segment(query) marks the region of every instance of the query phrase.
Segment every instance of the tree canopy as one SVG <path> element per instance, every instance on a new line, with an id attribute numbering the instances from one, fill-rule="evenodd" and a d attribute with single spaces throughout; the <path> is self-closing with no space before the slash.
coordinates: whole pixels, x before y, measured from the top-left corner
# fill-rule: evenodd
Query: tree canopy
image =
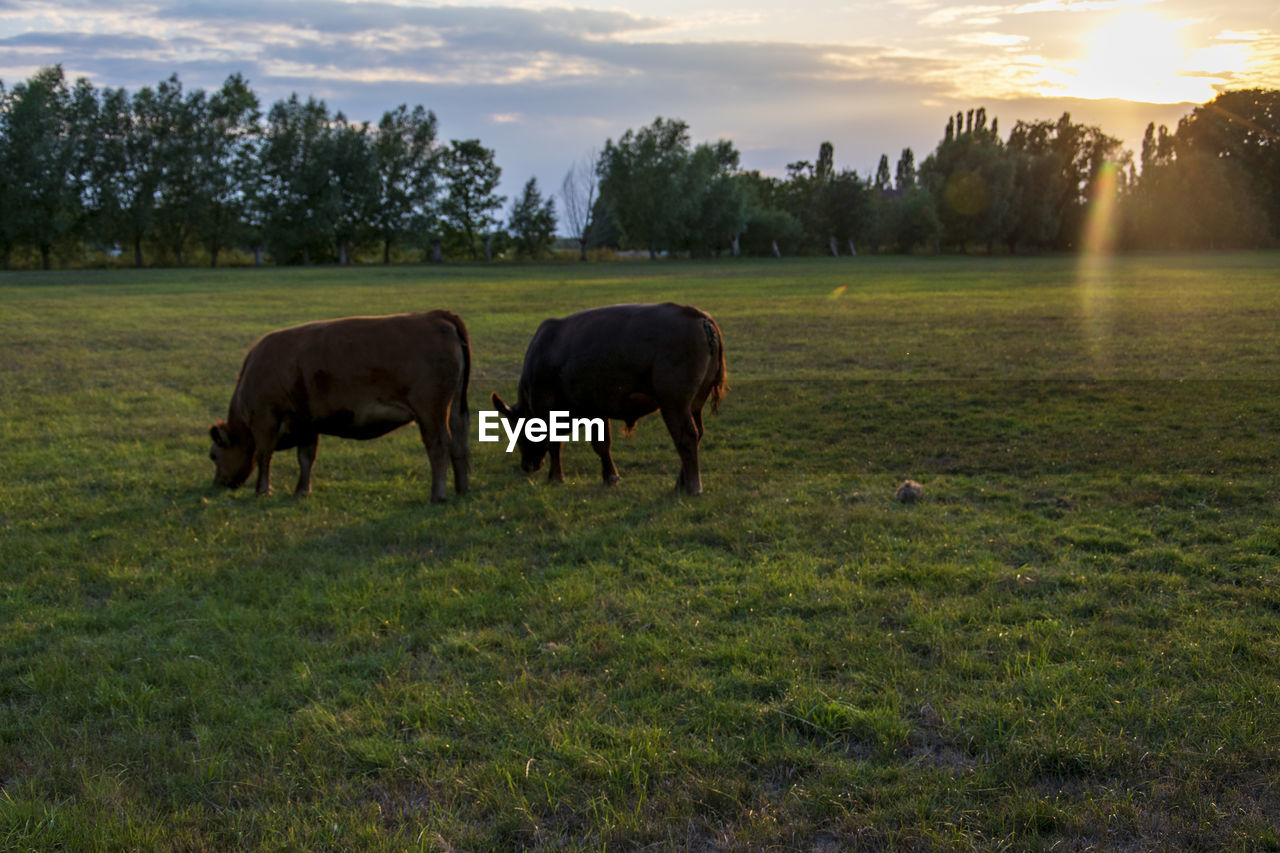
<path id="1" fill-rule="evenodd" d="M 246 79 L 233 73 L 217 91 L 187 90 L 176 75 L 134 93 L 67 80 L 61 67 L 51 66 L 0 92 L 0 253 L 4 266 L 72 264 L 95 253 L 119 254 L 134 264 L 178 264 L 199 256 L 215 266 L 229 252 L 251 252 L 257 263 L 349 263 L 356 259 L 434 258 L 548 257 L 551 253 L 560 214 L 582 260 L 592 245 L 639 250 L 654 258 L 666 254 L 851 255 L 861 252 L 1076 250 L 1104 173 L 1118 198 L 1116 226 L 1121 246 L 1162 250 L 1280 245 L 1280 90 L 1227 91 L 1191 111 L 1173 128 L 1148 126 L 1137 160 L 1117 139 L 1064 113 L 1057 119 L 1015 120 L 1006 137 L 982 106 L 948 116 L 936 147 L 921 158 L 909 147 L 863 174 L 838 164 L 836 145 L 820 141 L 814 159 L 791 162 L 778 175 L 745 169 L 731 140 L 695 142 L 685 120 L 662 117 L 611 140 L 570 167 L 560 188 L 559 206 L 530 178 L 504 220 L 497 153 L 476 139 L 439 142 L 437 116 L 422 106 L 399 105 L 372 124 L 331 112 L 323 101 L 295 94 L 264 109 Z"/>

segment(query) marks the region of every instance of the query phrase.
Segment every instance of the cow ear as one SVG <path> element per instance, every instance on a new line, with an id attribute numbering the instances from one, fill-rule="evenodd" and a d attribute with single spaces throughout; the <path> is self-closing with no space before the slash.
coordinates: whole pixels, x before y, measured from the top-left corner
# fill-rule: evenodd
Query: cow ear
<path id="1" fill-rule="evenodd" d="M 210 427 L 209 431 L 210 437 L 215 445 L 222 448 L 229 448 L 231 443 L 229 434 L 224 423 L 220 422 Z"/>
<path id="2" fill-rule="evenodd" d="M 502 400 L 498 394 L 495 392 L 491 394 L 491 400 L 496 409 L 504 416 L 513 419 L 514 415 L 510 409 Z"/>

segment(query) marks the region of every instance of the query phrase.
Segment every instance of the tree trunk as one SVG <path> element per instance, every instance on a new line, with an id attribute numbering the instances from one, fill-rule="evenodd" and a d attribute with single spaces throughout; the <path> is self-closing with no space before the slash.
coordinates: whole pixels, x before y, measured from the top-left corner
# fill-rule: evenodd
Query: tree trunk
<path id="1" fill-rule="evenodd" d="M 484 237 L 483 243 L 485 258 L 487 262 L 492 262 L 492 235 L 487 233 Z"/>
<path id="2" fill-rule="evenodd" d="M 210 252 L 211 260 L 211 268 L 217 268 L 217 261 L 219 250 L 217 247 L 213 247 Z"/>
<path id="3" fill-rule="evenodd" d="M 7 244 L 3 251 L 3 271 L 10 271 L 11 259 L 11 249 Z"/>
<path id="4" fill-rule="evenodd" d="M 261 245 L 255 245 L 254 250 L 255 266 L 260 267 L 264 266 L 263 249 Z"/>
<path id="5" fill-rule="evenodd" d="M 430 254 L 432 263 L 437 264 L 442 263 L 442 245 L 440 239 L 433 239 L 431 242 L 431 247 Z"/>
<path id="6" fill-rule="evenodd" d="M 338 262 L 340 266 L 344 266 L 348 264 L 347 245 L 346 240 L 338 240 Z"/>
<path id="7" fill-rule="evenodd" d="M 732 256 L 736 258 L 740 256 L 740 235 L 735 233 L 732 237 L 731 246 Z"/>
<path id="8" fill-rule="evenodd" d="M 42 270 L 51 270 L 51 246 L 43 243 L 40 248 L 42 263 Z"/>
<path id="9" fill-rule="evenodd" d="M 851 256 L 856 256 L 857 254 L 854 242 L 851 237 L 848 240 L 849 251 Z"/>
<path id="10" fill-rule="evenodd" d="M 390 238 L 384 241 L 384 265 L 390 265 L 391 242 Z"/>
<path id="11" fill-rule="evenodd" d="M 650 260 L 656 260 L 657 256 L 656 249 L 651 246 L 649 248 L 649 256 Z"/>
<path id="12" fill-rule="evenodd" d="M 304 247 L 302 251 L 303 263 L 304 266 L 310 266 L 310 261 L 309 248 Z"/>
<path id="13" fill-rule="evenodd" d="M 587 261 L 587 240 L 585 234 L 580 239 L 580 261 L 584 262 Z"/>
<path id="14" fill-rule="evenodd" d="M 777 258 L 781 258 L 782 256 L 778 245 L 776 239 L 771 241 L 772 253 Z"/>
<path id="15" fill-rule="evenodd" d="M 829 247 L 831 252 L 834 257 L 839 257 L 836 238 L 832 235 L 833 236 L 829 236 Z"/>
<path id="16" fill-rule="evenodd" d="M 134 245 L 135 267 L 139 269 L 143 268 L 144 266 L 143 256 L 141 246 L 141 237 L 139 236 L 134 238 Z"/>

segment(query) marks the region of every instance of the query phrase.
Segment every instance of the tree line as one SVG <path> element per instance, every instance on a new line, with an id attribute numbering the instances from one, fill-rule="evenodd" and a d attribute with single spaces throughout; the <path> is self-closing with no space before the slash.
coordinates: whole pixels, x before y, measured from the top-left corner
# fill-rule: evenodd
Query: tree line
<path id="1" fill-rule="evenodd" d="M 983 107 L 949 116 L 937 147 L 918 163 L 912 148 L 903 149 L 893 165 L 883 154 L 873 175 L 836 169 L 832 143 L 821 142 L 815 159 L 788 164 L 783 178 L 738 169 L 739 154 L 728 141 L 692 146 L 686 124 L 666 118 L 607 142 L 598 160 L 599 192 L 595 228 L 583 236 L 651 252 L 687 251 L 694 255 L 727 251 L 764 255 L 874 252 L 1076 250 L 1082 246 L 1088 213 L 1103 194 L 1111 196 L 1110 242 L 1122 248 L 1183 249 L 1267 247 L 1280 243 L 1280 90 L 1229 91 L 1194 109 L 1175 128 L 1148 126 L 1138 162 L 1117 138 L 1063 115 L 1056 120 L 1017 121 L 1005 137 Z"/>
<path id="2" fill-rule="evenodd" d="M 68 80 L 56 65 L 7 90 L 0 82 L 0 250 L 4 266 L 66 263 L 95 250 L 125 255 L 134 265 L 187 263 L 196 252 L 214 266 L 230 251 L 277 263 L 350 263 L 356 258 L 440 260 L 548 256 L 560 230 L 575 240 L 581 258 L 600 246 L 659 254 L 841 255 L 862 252 L 1077 250 L 1091 205 L 1105 193 L 1114 200 L 1113 241 L 1124 247 L 1170 249 L 1257 247 L 1280 243 L 1280 90 L 1226 92 L 1183 118 L 1175 128 L 1149 126 L 1138 159 L 1116 139 L 1065 114 L 1055 121 L 1017 121 L 1006 137 L 982 107 L 949 116 L 937 147 L 918 163 L 911 148 L 902 149 L 892 169 L 886 153 L 872 175 L 836 168 L 834 146 L 821 142 L 814 160 L 790 163 L 781 178 L 743 169 L 731 140 L 693 144 L 686 122 L 664 118 L 624 134 L 571 166 L 560 187 L 561 209 L 530 179 L 505 213 L 494 152 L 476 139 L 441 141 L 434 112 L 402 104 L 375 123 L 352 121 L 314 98 L 279 100 L 265 112 L 244 78 L 232 74 L 217 91 L 185 90 L 177 76 L 133 93 Z"/>
<path id="3" fill-rule="evenodd" d="M 351 262 L 354 251 L 376 248 L 388 263 L 396 250 L 412 245 L 438 259 L 444 256 L 476 258 L 491 252 L 504 197 L 495 192 L 501 175 L 493 151 L 474 139 L 439 141 L 437 116 L 420 106 L 386 111 L 376 125 L 354 122 L 317 99 L 292 97 L 276 102 L 263 114 L 257 97 L 240 75 L 231 75 L 217 92 L 185 91 L 177 76 L 130 94 L 125 89 L 96 89 L 83 79 L 70 86 L 56 65 L 0 94 L 0 253 L 7 270 L 16 251 L 27 251 L 48 269 L 53 255 L 97 247 L 129 254 L 138 267 L 150 261 L 183 265 L 193 250 L 201 250 L 213 266 L 228 249 L 250 252 L 260 264 L 267 254 L 277 263 Z M 538 254 L 552 238 L 554 210 L 531 181 L 507 231 L 518 251 Z"/>

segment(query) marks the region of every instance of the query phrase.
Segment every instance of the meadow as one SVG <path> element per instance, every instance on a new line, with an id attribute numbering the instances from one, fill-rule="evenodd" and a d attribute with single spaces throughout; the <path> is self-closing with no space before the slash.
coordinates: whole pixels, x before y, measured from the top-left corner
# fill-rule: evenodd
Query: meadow
<path id="1" fill-rule="evenodd" d="M 1280 849 L 1280 264 L 1275 253 L 1132 256 L 1085 268 L 1072 258 L 887 258 L 320 269 L 98 271 L 0 274 L 0 848 L 7 850 L 409 850 Z M 614 445 L 622 482 L 606 490 L 589 447 L 566 448 L 564 484 L 522 474 L 500 444 L 474 444 L 473 493 L 429 506 L 426 456 L 412 428 L 367 443 L 322 438 L 311 498 L 293 499 L 294 455 L 277 455 L 273 497 L 213 488 L 207 426 L 225 412 L 244 350 L 266 330 L 318 318 L 448 307 L 465 316 L 474 344 L 471 409 L 489 408 L 490 391 L 512 398 L 525 346 L 541 318 L 613 302 L 671 300 L 693 303 L 717 317 L 725 336 L 731 391 L 703 441 L 701 498 L 672 492 L 679 461 L 657 417 Z M 924 484 L 920 504 L 895 504 L 892 491 L 908 476 Z"/>

